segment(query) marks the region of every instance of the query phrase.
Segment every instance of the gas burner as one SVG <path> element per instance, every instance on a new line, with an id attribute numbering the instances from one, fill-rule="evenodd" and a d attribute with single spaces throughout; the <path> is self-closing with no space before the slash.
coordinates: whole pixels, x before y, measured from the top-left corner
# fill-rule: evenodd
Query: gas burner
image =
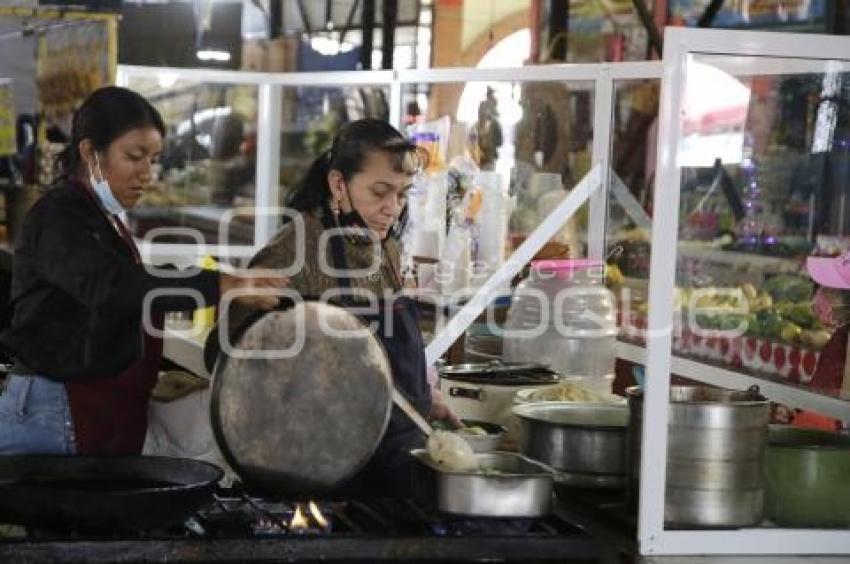
<path id="1" fill-rule="evenodd" d="M 466 518 L 462 519 L 449 519 L 432 521 L 429 526 L 434 534 L 440 536 L 513 536 L 524 535 L 530 532 L 535 523 L 535 519 L 509 519 Z"/>
<path id="2" fill-rule="evenodd" d="M 333 529 L 332 522 L 333 506 L 327 503 L 310 501 L 302 502 L 289 502 L 270 500 L 243 495 L 239 497 L 216 497 L 213 504 L 199 512 L 194 524 L 196 531 L 202 530 L 215 536 L 236 536 L 248 534 L 257 537 L 292 535 L 329 535 Z"/>

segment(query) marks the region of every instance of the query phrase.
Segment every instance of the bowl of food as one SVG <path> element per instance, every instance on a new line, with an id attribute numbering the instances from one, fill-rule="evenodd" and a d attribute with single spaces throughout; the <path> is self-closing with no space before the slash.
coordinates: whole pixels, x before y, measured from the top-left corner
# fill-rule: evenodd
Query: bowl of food
<path id="1" fill-rule="evenodd" d="M 461 419 L 465 427 L 458 429 L 453 429 L 449 423 L 444 421 L 437 421 L 432 423 L 432 427 L 437 430 L 452 431 L 462 437 L 472 448 L 474 452 L 479 453 L 491 452 L 497 450 L 505 434 L 506 430 L 504 426 L 494 423 L 485 421 L 470 419 Z"/>
<path id="2" fill-rule="evenodd" d="M 506 431 L 505 427 L 494 423 L 476 420 L 463 419 L 464 427 L 455 431 L 465 439 L 476 453 L 483 453 L 495 451 L 499 446 Z"/>

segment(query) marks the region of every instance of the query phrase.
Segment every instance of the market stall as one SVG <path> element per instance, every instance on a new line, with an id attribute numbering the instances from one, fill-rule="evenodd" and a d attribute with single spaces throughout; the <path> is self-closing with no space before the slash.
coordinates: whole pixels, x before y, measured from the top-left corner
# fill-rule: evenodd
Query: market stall
<path id="1" fill-rule="evenodd" d="M 556 367 L 555 376 L 524 360 L 522 367 L 444 368 L 441 386 L 458 399 L 457 410 L 477 408 L 478 419 L 508 418 L 505 435 L 519 449 L 558 468 L 561 488 L 551 519 L 534 521 L 530 532 L 485 531 L 489 543 L 480 543 L 480 532 L 462 531 L 444 554 L 459 559 L 506 557 L 517 560 L 592 557 L 606 552 L 563 524 L 575 521 L 619 550 L 644 554 L 850 554 L 847 531 L 780 527 L 758 502 L 771 401 L 803 419 L 809 412 L 827 416 L 834 431 L 846 429 L 850 407 L 839 389 L 817 387 L 816 371 L 834 329 L 816 317 L 814 285 L 805 277 L 804 258 L 817 249 L 833 255 L 846 234 L 836 210 L 840 168 L 847 39 L 682 30 L 668 32 L 665 62 L 606 65 L 556 65 L 515 69 L 445 69 L 432 71 L 279 75 L 123 67 L 119 82 L 144 91 L 165 111 L 170 126 L 211 154 L 184 162 L 161 177 L 160 199 L 149 202 L 151 225 L 140 212 L 133 223 L 150 262 L 177 256 L 191 262 L 205 255 L 234 259 L 249 257 L 276 232 L 282 201 L 301 155 L 315 150 L 335 125 L 303 123 L 284 104 L 315 108 L 312 99 L 364 100 L 362 92 L 384 92 L 391 122 L 402 123 L 402 109 L 416 101 L 422 117 L 407 131 L 432 157 L 411 198 L 412 228 L 407 264 L 420 302 L 437 306 L 426 354 L 433 364 L 464 334 L 497 358 L 535 346 L 536 360 Z M 739 426 L 719 426 L 726 441 L 757 454 L 730 471 L 749 472 L 753 501 L 743 522 L 708 522 L 687 515 L 688 500 L 673 504 L 682 512 L 667 516 L 671 480 L 682 476 L 669 466 L 668 446 L 678 441 L 711 444 L 699 428 L 682 439 L 674 425 L 705 404 L 750 408 L 757 413 Z M 203 390 L 157 407 L 149 446 L 177 454 L 208 455 L 215 439 L 204 433 L 164 440 L 170 428 L 207 430 L 207 391 Z M 412 558 L 444 541 L 432 528 L 406 544 L 389 533 L 398 508 L 372 511 L 387 527 L 359 544 L 360 556 L 391 559 L 403 552 Z M 207 328 L 201 319 L 194 325 L 171 323 L 165 356 L 205 378 L 201 346 Z M 228 177 L 213 155 L 214 137 L 232 147 L 219 160 L 246 158 L 253 127 L 256 161 L 248 166 L 250 189 L 214 202 L 212 184 Z M 579 444 L 594 432 L 608 457 L 575 461 L 528 438 L 562 431 Z M 431 113 L 429 104 L 445 86 L 484 85 L 475 112 Z M 616 357 L 639 377 L 645 365 L 644 394 L 631 396 L 631 413 L 622 399 L 610 397 Z M 344 534 L 333 536 L 313 522 L 324 543 L 314 554 L 339 557 L 344 535 L 359 527 L 346 506 L 330 508 Z M 797 196 L 793 161 L 815 160 L 833 179 Z M 554 299 L 556 316 L 545 320 L 520 306 L 534 292 L 547 298 L 552 279 L 573 290 Z M 669 399 L 671 376 L 737 391 L 687 392 Z M 708 75 L 730 91 L 706 102 L 688 81 Z M 545 327 L 542 334 L 514 342 L 506 331 L 529 320 Z M 588 356 L 605 359 L 591 374 L 564 375 Z M 636 508 L 626 505 L 624 483 L 640 494 Z M 230 226 L 240 214 L 250 218 L 241 237 Z M 656 162 L 652 121 L 661 107 Z M 204 213 L 213 230 L 186 223 Z M 560 322 L 567 338 L 557 341 L 548 330 Z M 498 90 L 514 93 L 514 107 L 496 97 Z M 393 530 L 399 537 L 412 534 L 407 522 Z M 786 104 L 772 93 L 790 88 Z M 213 116 L 209 132 L 201 127 L 204 116 Z M 483 405 L 491 397 L 504 403 Z"/>

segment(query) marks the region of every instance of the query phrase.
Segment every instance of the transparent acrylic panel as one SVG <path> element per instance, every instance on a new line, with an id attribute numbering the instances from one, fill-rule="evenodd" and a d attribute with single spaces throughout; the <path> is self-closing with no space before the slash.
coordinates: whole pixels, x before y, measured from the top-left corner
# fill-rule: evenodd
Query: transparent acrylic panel
<path id="1" fill-rule="evenodd" d="M 472 81 L 463 83 L 405 84 L 402 89 L 402 123 L 406 124 L 408 136 L 427 148 L 430 158 L 429 168 L 409 200 L 410 222 L 404 250 L 409 265 L 416 271 L 420 289 L 441 295 L 454 303 L 461 303 L 509 258 L 591 168 L 594 87 L 592 82 L 494 82 Z M 560 259 L 586 256 L 587 204 L 540 251 L 536 258 Z M 498 357 L 498 347 L 490 343 L 485 354 Z M 519 275 L 528 275 L 526 268 Z"/>
<path id="2" fill-rule="evenodd" d="M 611 135 L 612 139 L 610 156 L 611 170 L 608 189 L 608 215 L 606 225 L 607 265 L 607 283 L 617 297 L 620 309 L 621 336 L 630 339 L 642 338 L 646 320 L 649 276 L 652 201 L 657 147 L 656 137 L 660 86 L 660 79 L 618 80 L 614 86 L 614 109 Z"/>
<path id="3" fill-rule="evenodd" d="M 364 85 L 339 87 L 283 87 L 282 92 L 283 102 L 280 135 L 280 204 L 284 205 L 291 190 L 305 174 L 313 160 L 330 148 L 334 135 L 343 124 L 362 118 L 371 118 L 389 121 L 389 86 Z"/>
<path id="4" fill-rule="evenodd" d="M 677 161 L 681 174 L 676 310 L 679 329 L 674 340 L 674 352 L 715 362 L 727 367 L 812 387 L 833 394 L 840 390 L 843 370 L 826 368 L 844 365 L 844 358 L 836 359 L 827 344 L 837 328 L 846 323 L 850 292 L 822 289 L 810 276 L 804 264 L 810 255 L 835 255 L 850 248 L 850 64 L 840 61 L 740 57 L 692 54 L 687 61 Z"/>
<path id="5" fill-rule="evenodd" d="M 157 179 L 129 215 L 131 227 L 136 237 L 143 238 L 154 229 L 166 229 L 149 240 L 156 243 L 219 243 L 219 228 L 222 218 L 235 214 L 229 223 L 227 243 L 231 245 L 253 245 L 256 162 L 257 105 L 258 91 L 256 85 L 236 85 L 184 80 L 170 72 L 163 72 L 159 77 L 128 75 L 127 87 L 140 92 L 159 110 L 165 122 L 167 131 Z"/>

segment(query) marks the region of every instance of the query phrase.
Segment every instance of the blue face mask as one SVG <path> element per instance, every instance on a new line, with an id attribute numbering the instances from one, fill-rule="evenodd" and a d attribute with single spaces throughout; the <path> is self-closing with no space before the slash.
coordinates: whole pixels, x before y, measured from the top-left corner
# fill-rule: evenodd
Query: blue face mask
<path id="1" fill-rule="evenodd" d="M 100 168 L 97 156 L 95 153 L 95 165 L 101 180 L 96 180 L 91 164 L 89 164 L 90 177 L 89 178 L 91 186 L 101 203 L 110 215 L 119 215 L 127 211 L 115 197 L 107 181 Z"/>

